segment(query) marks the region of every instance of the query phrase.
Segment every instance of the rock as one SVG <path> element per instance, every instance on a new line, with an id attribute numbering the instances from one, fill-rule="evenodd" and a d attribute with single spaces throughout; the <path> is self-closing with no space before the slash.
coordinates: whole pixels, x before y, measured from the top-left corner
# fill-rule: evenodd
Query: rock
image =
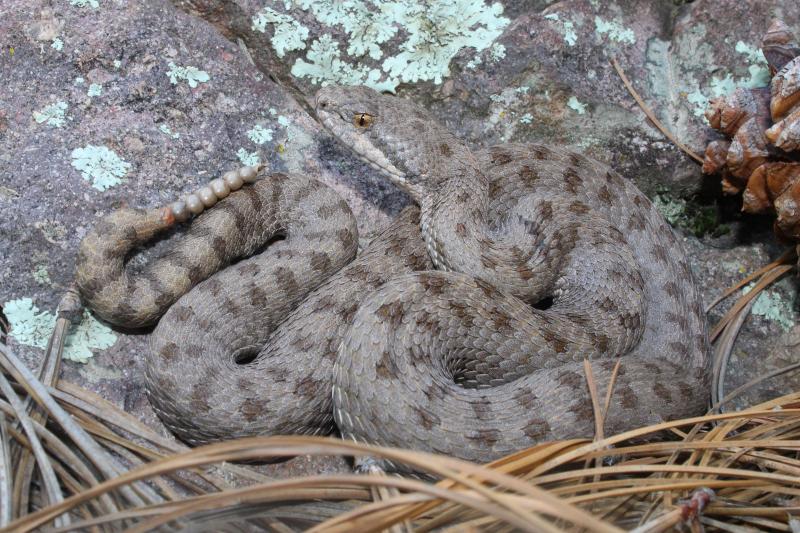
<path id="1" fill-rule="evenodd" d="M 691 3 L 580 0 L 489 3 L 458 0 L 419 1 L 401 0 L 378 12 L 370 2 L 282 2 L 210 0 L 115 2 L 62 2 L 48 9 L 43 2 L 6 0 L 0 11 L 0 77 L 4 83 L 0 119 L 0 306 L 15 305 L 35 321 L 36 311 L 53 313 L 64 288 L 70 285 L 78 242 L 98 218 L 122 204 L 159 206 L 238 165 L 259 159 L 278 171 L 308 172 L 334 187 L 357 213 L 363 243 L 409 200 L 334 143 L 311 118 L 309 100 L 321 81 L 366 81 L 427 105 L 432 115 L 473 144 L 540 141 L 571 146 L 613 165 L 661 203 L 683 230 L 707 302 L 732 283 L 780 252 L 763 220 L 725 213 L 732 232 L 722 237 L 696 239 L 709 228 L 684 215 L 700 208 L 685 199 L 697 194 L 714 204 L 719 192 L 702 179 L 700 169 L 650 125 L 608 61 L 615 57 L 651 109 L 675 136 L 699 152 L 714 135 L 701 118 L 707 99 L 738 85 L 759 83 L 766 65 L 755 51 L 772 12 L 781 9 L 794 32 L 800 30 L 797 12 L 788 0 L 738 2 L 721 0 Z M 93 389 L 155 427 L 159 424 L 143 395 L 142 364 L 136 355 L 147 348 L 147 335 L 116 332 L 113 347 L 99 348 L 99 333 L 87 334 L 87 349 L 96 353 L 86 364 L 64 362 L 63 377 Z M 762 371 L 797 356 L 785 315 L 762 315 L 747 322 L 729 370 L 728 391 Z M 276 474 L 343 468 L 344 464 L 302 460 L 269 468 Z M 11 332 L 12 347 L 34 368 L 43 349 L 21 343 Z M 759 389 L 749 402 L 797 384 L 774 381 Z M 780 286 L 777 291 L 788 303 L 795 288 Z"/>

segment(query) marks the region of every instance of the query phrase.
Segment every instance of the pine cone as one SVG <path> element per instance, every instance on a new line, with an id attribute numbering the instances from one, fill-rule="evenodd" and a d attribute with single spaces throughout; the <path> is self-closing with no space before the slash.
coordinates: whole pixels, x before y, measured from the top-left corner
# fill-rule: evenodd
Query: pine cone
<path id="1" fill-rule="evenodd" d="M 707 174 L 720 174 L 724 194 L 734 194 L 743 191 L 743 211 L 750 213 L 776 212 L 775 229 L 779 236 L 800 242 L 800 114 L 800 47 L 786 25 L 780 21 L 774 21 L 762 40 L 762 50 L 768 62 L 773 77 L 769 88 L 759 89 L 738 88 L 730 95 L 712 100 L 705 114 L 711 126 L 731 138 L 730 142 L 723 140 L 712 141 L 706 149 L 703 172 Z"/>

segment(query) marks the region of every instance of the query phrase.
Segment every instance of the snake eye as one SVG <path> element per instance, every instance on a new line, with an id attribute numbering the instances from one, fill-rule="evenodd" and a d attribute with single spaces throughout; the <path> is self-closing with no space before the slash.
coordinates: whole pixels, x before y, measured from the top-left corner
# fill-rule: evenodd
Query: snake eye
<path id="1" fill-rule="evenodd" d="M 370 127 L 373 123 L 375 117 L 367 113 L 356 113 L 353 118 L 353 122 L 356 127 L 362 128 L 366 128 Z"/>

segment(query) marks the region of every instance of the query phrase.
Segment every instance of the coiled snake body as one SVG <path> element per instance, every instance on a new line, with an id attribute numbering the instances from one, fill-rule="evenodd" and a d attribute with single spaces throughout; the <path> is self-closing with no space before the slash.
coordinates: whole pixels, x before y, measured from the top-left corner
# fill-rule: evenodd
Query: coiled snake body
<path id="1" fill-rule="evenodd" d="M 166 257 L 158 259 L 137 279 L 128 274 L 123 262 L 130 249 L 166 224 L 156 211 L 123 210 L 111 214 L 82 242 L 76 276 L 85 300 L 104 318 L 125 326 L 142 325 L 164 314 L 153 333 L 145 370 L 150 401 L 169 428 L 191 444 L 254 434 L 329 433 L 336 424 L 345 438 L 445 453 L 482 462 L 544 440 L 593 435 L 594 417 L 582 362 L 588 357 L 602 398 L 618 358 L 622 358 L 605 424 L 606 433 L 703 412 L 707 401 L 708 363 L 704 317 L 684 252 L 670 228 L 642 192 L 605 166 L 574 153 L 537 145 L 504 145 L 473 152 L 413 103 L 358 87 L 329 87 L 317 94 L 317 112 L 324 126 L 355 153 L 409 193 L 421 208 L 408 209 L 355 260 L 356 228 L 350 211 L 337 195 L 317 181 L 300 176 L 273 175 L 230 196 L 192 222 L 185 236 Z M 211 273 L 259 249 L 277 236 L 285 237 L 261 253 Z"/>

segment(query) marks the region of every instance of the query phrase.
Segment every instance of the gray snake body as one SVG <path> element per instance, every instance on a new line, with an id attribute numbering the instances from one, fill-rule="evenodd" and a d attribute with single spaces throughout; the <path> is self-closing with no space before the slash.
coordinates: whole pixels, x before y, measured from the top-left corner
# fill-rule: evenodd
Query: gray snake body
<path id="1" fill-rule="evenodd" d="M 252 434 L 329 433 L 335 423 L 346 438 L 440 452 L 483 462 L 543 440 L 593 435 L 594 417 L 583 371 L 583 358 L 590 359 L 602 399 L 618 357 L 622 359 L 604 429 L 609 433 L 704 411 L 707 399 L 708 363 L 704 318 L 685 255 L 671 229 L 643 194 L 605 166 L 573 153 L 536 145 L 503 145 L 473 153 L 416 105 L 363 88 L 323 88 L 317 96 L 317 113 L 327 129 L 414 198 L 422 210 L 408 209 L 355 260 L 356 226 L 347 207 L 329 188 L 302 176 L 274 175 L 230 196 L 192 222 L 182 245 L 135 280 L 125 272 L 124 259 L 130 248 L 164 226 L 153 212 L 112 213 L 82 244 L 76 275 L 84 298 L 103 317 L 127 326 L 151 322 L 165 312 L 153 333 L 146 368 L 146 385 L 153 406 L 170 429 L 192 444 Z M 211 275 L 213 271 L 257 250 L 276 236 L 286 237 L 263 252 Z"/>

